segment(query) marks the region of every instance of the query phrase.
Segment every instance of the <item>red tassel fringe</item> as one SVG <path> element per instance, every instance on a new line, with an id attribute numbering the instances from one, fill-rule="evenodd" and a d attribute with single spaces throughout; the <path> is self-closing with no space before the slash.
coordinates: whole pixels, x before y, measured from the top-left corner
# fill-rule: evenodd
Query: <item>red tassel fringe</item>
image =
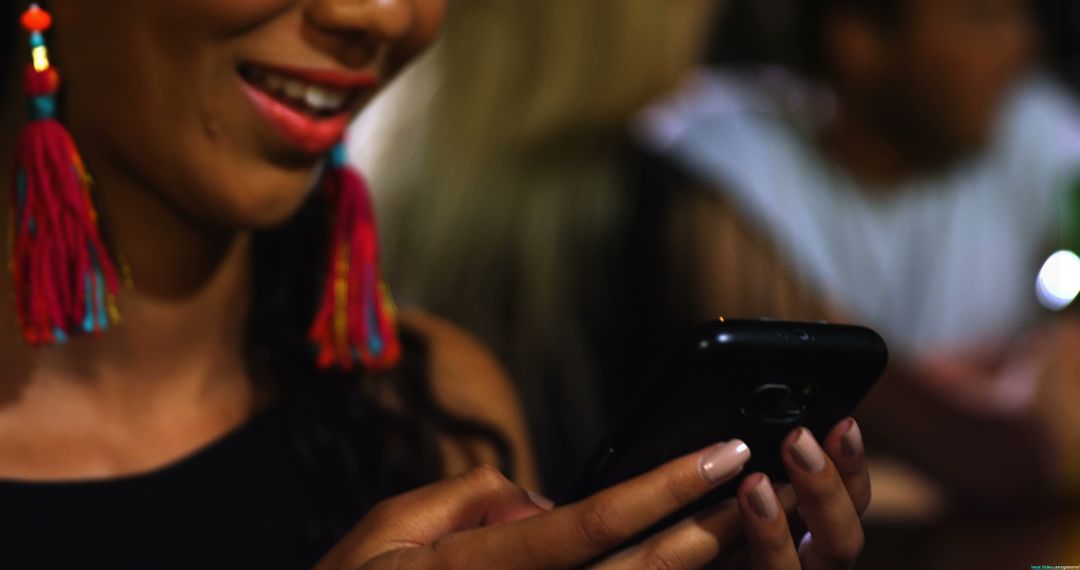
<path id="1" fill-rule="evenodd" d="M 331 166 L 324 183 L 329 202 L 334 205 L 328 257 L 330 265 L 321 304 L 309 335 L 318 347 L 317 363 L 322 368 L 336 367 L 349 371 L 358 363 L 367 370 L 381 371 L 393 368 L 401 358 L 401 348 L 396 329 L 396 311 L 388 289 L 383 281 L 379 264 L 374 211 L 369 192 L 359 173 L 344 164 L 343 152 L 339 147 L 331 159 Z"/>
<path id="2" fill-rule="evenodd" d="M 67 130 L 54 118 L 30 120 L 17 143 L 13 201 L 11 273 L 13 277 L 18 319 L 25 338 L 31 345 L 61 343 L 76 334 L 99 333 L 119 318 L 115 300 L 120 288 L 120 281 L 97 229 L 97 218 L 89 193 L 89 180 L 81 159 Z M 30 68 L 26 77 L 27 89 L 31 96 L 49 96 L 58 83 L 54 71 L 37 72 Z"/>

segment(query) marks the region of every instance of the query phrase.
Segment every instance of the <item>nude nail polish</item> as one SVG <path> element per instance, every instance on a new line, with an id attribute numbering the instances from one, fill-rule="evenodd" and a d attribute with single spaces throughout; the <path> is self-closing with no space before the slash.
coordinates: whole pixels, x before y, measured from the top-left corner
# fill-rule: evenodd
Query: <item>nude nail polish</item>
<path id="1" fill-rule="evenodd" d="M 715 484 L 725 481 L 741 471 L 743 467 L 750 457 L 750 451 L 747 445 L 738 439 L 719 445 L 706 452 L 699 465 L 699 469 L 702 476 L 708 483 Z"/>
<path id="2" fill-rule="evenodd" d="M 853 459 L 864 453 L 864 446 L 860 428 L 855 420 L 851 419 L 850 424 L 847 430 L 843 435 L 841 439 L 841 449 L 845 458 Z"/>
<path id="3" fill-rule="evenodd" d="M 823 469 L 825 465 L 825 458 L 824 453 L 814 439 L 813 435 L 806 428 L 800 428 L 799 432 L 797 437 L 790 447 L 791 454 L 799 465 L 805 470 L 811 473 L 816 473 Z"/>
<path id="4" fill-rule="evenodd" d="M 552 500 L 532 491 L 526 491 L 527 495 L 532 503 L 538 507 L 546 511 L 551 511 L 555 506 Z"/>
<path id="5" fill-rule="evenodd" d="M 750 505 L 755 514 L 766 521 L 772 521 L 777 517 L 780 510 L 779 501 L 775 492 L 767 476 L 762 475 L 761 479 L 751 490 L 748 496 Z"/>

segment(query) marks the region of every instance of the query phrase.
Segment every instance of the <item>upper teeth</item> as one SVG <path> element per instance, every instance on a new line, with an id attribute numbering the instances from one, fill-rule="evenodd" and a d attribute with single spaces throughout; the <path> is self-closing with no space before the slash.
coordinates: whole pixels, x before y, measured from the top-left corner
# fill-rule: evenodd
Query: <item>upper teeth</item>
<path id="1" fill-rule="evenodd" d="M 319 110 L 336 110 L 342 107 L 347 97 L 347 93 L 340 91 L 313 86 L 306 89 L 304 96 L 304 100 L 310 106 Z"/>
<path id="2" fill-rule="evenodd" d="M 247 74 L 252 81 L 260 85 L 273 95 L 287 98 L 297 103 L 305 104 L 312 109 L 319 112 L 334 112 L 342 110 L 350 95 L 349 91 L 305 82 L 292 77 L 281 75 L 268 71 L 251 69 Z"/>

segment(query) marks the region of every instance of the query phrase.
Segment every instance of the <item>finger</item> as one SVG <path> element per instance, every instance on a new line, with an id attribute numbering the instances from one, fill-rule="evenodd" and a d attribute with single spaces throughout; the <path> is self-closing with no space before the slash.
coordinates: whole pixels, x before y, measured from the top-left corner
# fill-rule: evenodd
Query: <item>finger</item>
<path id="1" fill-rule="evenodd" d="M 798 506 L 798 499 L 793 487 L 789 484 L 774 485 L 774 490 L 780 500 L 783 509 L 789 517 L 797 514 Z"/>
<path id="2" fill-rule="evenodd" d="M 634 570 L 642 568 L 662 568 L 666 569 L 701 568 L 735 546 L 741 538 L 738 509 L 733 501 L 729 501 L 698 515 L 689 518 L 640 544 L 616 554 L 596 566 L 594 570 Z"/>
<path id="3" fill-rule="evenodd" d="M 691 518 L 637 546 L 619 553 L 598 566 L 597 570 L 614 570 L 646 568 L 698 568 L 722 558 L 723 565 L 718 567 L 741 567 L 747 556 L 740 524 L 740 512 L 734 499 Z M 785 516 L 795 515 L 797 508 L 797 498 L 790 484 L 773 487 Z"/>
<path id="4" fill-rule="evenodd" d="M 505 567 L 519 565 L 523 559 L 538 567 L 573 567 L 605 554 L 737 474 L 749 458 L 751 452 L 743 442 L 736 440 L 673 461 L 648 473 L 613 487 L 580 502 L 529 518 L 483 531 L 484 557 L 479 560 L 474 538 L 468 532 L 450 537 L 436 546 L 441 562 L 450 567 Z"/>
<path id="5" fill-rule="evenodd" d="M 376 518 L 381 518 L 392 524 L 396 521 L 401 521 L 400 527 L 409 530 L 402 538 L 420 543 L 428 543 L 454 532 L 507 521 L 520 519 L 550 510 L 549 506 L 537 503 L 532 494 L 512 482 L 493 466 L 480 466 L 461 475 L 420 489 L 379 505 L 372 511 Z M 406 522 L 407 518 L 420 519 L 423 523 Z"/>
<path id="6" fill-rule="evenodd" d="M 383 554 L 400 548 L 432 543 L 449 534 L 507 520 L 518 520 L 547 511 L 544 505 L 537 505 L 527 492 L 511 482 L 493 467 L 482 466 L 456 477 L 421 488 L 378 504 L 324 559 L 324 564 L 335 563 L 326 567 L 354 567 Z"/>
<path id="7" fill-rule="evenodd" d="M 847 418 L 834 427 L 824 442 L 824 447 L 837 469 L 858 513 L 864 514 L 870 503 L 872 494 L 870 473 L 860 428 L 855 419 Z"/>
<path id="8" fill-rule="evenodd" d="M 485 526 L 489 525 L 506 524 L 534 516 L 541 513 L 551 511 L 554 507 L 553 501 L 535 492 L 524 491 L 530 503 L 526 504 L 519 501 L 510 502 L 498 505 L 488 512 L 484 522 Z"/>
<path id="9" fill-rule="evenodd" d="M 740 486 L 738 497 L 738 503 L 740 515 L 751 557 L 755 570 L 799 570 L 800 562 L 781 502 L 769 478 L 763 474 L 758 473 L 746 478 Z"/>
<path id="10" fill-rule="evenodd" d="M 813 539 L 800 553 L 805 566 L 812 569 L 849 568 L 860 553 L 863 545 L 863 531 L 857 511 L 849 494 L 835 467 L 807 429 L 801 428 L 792 433 L 786 440 L 781 454 L 792 485 L 798 497 L 800 512 Z"/>

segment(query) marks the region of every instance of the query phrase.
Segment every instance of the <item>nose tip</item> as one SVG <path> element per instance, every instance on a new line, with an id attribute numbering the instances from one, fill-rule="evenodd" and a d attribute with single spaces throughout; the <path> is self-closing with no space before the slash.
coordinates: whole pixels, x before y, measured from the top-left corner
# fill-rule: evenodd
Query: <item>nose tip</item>
<path id="1" fill-rule="evenodd" d="M 308 6 L 307 17 L 314 26 L 331 33 L 365 35 L 385 41 L 396 40 L 406 36 L 413 27 L 415 15 L 409 0 L 315 0 Z"/>

